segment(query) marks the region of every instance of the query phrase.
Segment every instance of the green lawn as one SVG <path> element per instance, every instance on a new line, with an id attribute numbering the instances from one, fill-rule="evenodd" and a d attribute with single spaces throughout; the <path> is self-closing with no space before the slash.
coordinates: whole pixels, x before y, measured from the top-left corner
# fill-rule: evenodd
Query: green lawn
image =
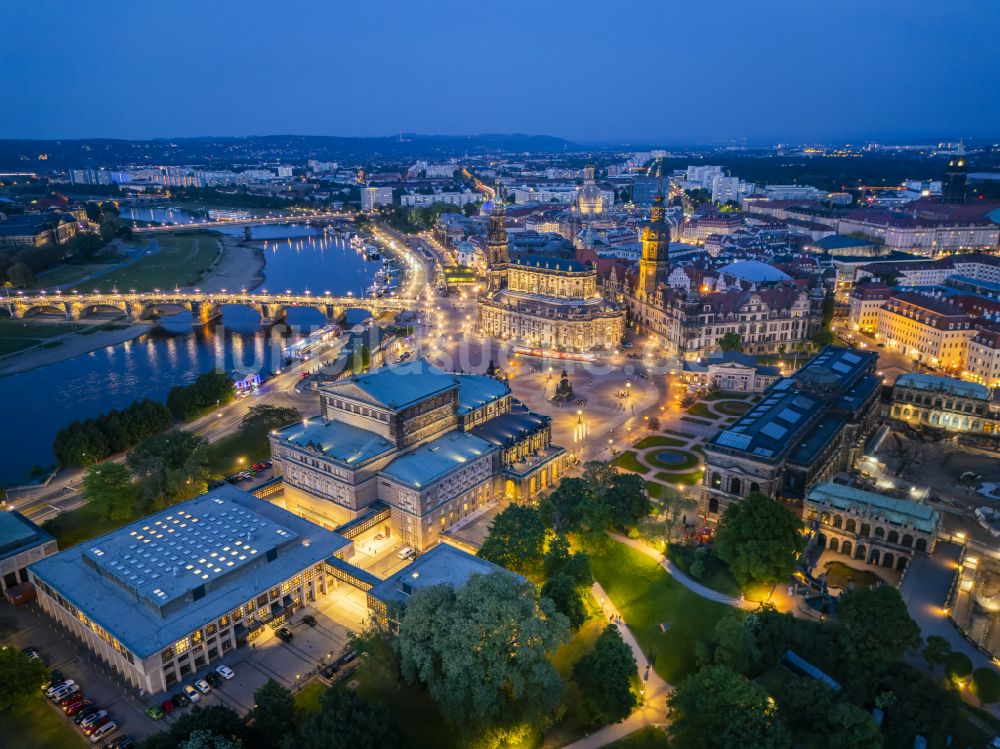
<path id="1" fill-rule="evenodd" d="M 740 416 L 746 413 L 750 408 L 750 404 L 739 401 L 722 401 L 714 404 L 715 410 L 728 416 Z"/>
<path id="2" fill-rule="evenodd" d="M 213 471 L 223 476 L 232 474 L 270 457 L 270 450 L 268 438 L 268 431 L 267 427 L 250 430 L 242 429 L 213 443 L 208 446 L 209 464 Z M 245 459 L 241 464 L 240 458 Z"/>
<path id="3" fill-rule="evenodd" d="M 88 281 L 80 291 L 91 291 L 95 288 L 107 291 L 117 287 L 121 292 L 133 289 L 140 291 L 150 291 L 156 288 L 171 289 L 177 286 L 189 286 L 197 283 L 216 259 L 220 250 L 216 235 L 206 232 L 198 232 L 178 236 L 156 237 L 158 250 L 125 267 Z"/>
<path id="4" fill-rule="evenodd" d="M 321 705 L 321 698 L 328 688 L 325 684 L 317 680 L 308 683 L 299 691 L 294 695 L 295 703 L 297 708 L 307 713 L 312 713 L 319 712 Z"/>
<path id="5" fill-rule="evenodd" d="M 692 416 L 701 417 L 712 419 L 716 418 L 716 414 L 712 412 L 706 404 L 698 401 L 687 409 L 687 413 Z"/>
<path id="6" fill-rule="evenodd" d="M 652 726 L 647 726 L 612 744 L 608 745 L 609 749 L 669 749 L 670 743 L 667 735 L 665 731 L 659 728 Z"/>
<path id="7" fill-rule="evenodd" d="M 14 749 L 27 749 L 34 747 L 49 749 L 81 749 L 89 744 L 82 734 L 76 731 L 50 706 L 40 697 L 30 701 L 27 705 L 11 710 L 0 712 L 0 734 L 3 738 L 0 745 Z"/>
<path id="8" fill-rule="evenodd" d="M 601 551 L 593 553 L 591 560 L 594 575 L 620 611 L 647 655 L 651 654 L 655 670 L 668 682 L 675 684 L 696 669 L 695 644 L 712 632 L 719 619 L 732 612 L 731 608 L 702 598 L 689 591 L 667 574 L 657 562 L 638 551 L 618 542 L 609 541 Z M 666 631 L 661 630 L 661 624 L 666 624 Z"/>
<path id="9" fill-rule="evenodd" d="M 615 463 L 620 467 L 626 470 L 639 473 L 646 473 L 649 469 L 638 462 L 636 453 L 631 451 L 626 451 L 615 457 Z"/>
<path id="10" fill-rule="evenodd" d="M 716 392 L 710 393 L 704 397 L 704 400 L 710 401 L 727 400 L 743 400 L 750 396 L 747 394 L 740 394 L 728 392 L 718 391 Z"/>
<path id="11" fill-rule="evenodd" d="M 637 449 L 643 449 L 653 447 L 682 447 L 687 443 L 683 440 L 677 439 L 670 437 L 658 435 L 654 435 L 643 438 L 632 446 Z"/>
<path id="12" fill-rule="evenodd" d="M 79 508 L 61 513 L 43 524 L 44 529 L 56 537 L 60 551 L 116 529 L 138 518 L 138 516 L 120 521 L 104 519 L 91 505 L 85 504 Z"/>
<path id="13" fill-rule="evenodd" d="M 675 488 L 666 486 L 663 484 L 647 480 L 646 484 L 648 493 L 653 499 L 660 500 L 664 499 L 676 493 Z"/>
<path id="14" fill-rule="evenodd" d="M 690 574 L 690 566 L 695 558 L 695 547 L 690 545 L 673 543 L 668 547 L 668 558 L 680 569 L 700 584 L 724 594 L 735 597 L 740 594 L 741 588 L 730 572 L 728 566 L 711 551 L 701 557 L 705 570 L 702 576 L 697 578 Z"/>
<path id="15" fill-rule="evenodd" d="M 713 424 L 715 420 L 708 420 L 692 416 L 685 415 L 681 417 L 682 421 L 698 424 L 704 426 L 709 426 Z"/>
<path id="16" fill-rule="evenodd" d="M 654 478 L 662 482 L 670 484 L 680 484 L 692 486 L 700 483 L 702 479 L 702 470 L 698 470 L 685 473 L 671 473 L 663 472 L 655 474 Z"/>
<path id="17" fill-rule="evenodd" d="M 43 343 L 47 339 L 64 334 L 83 330 L 88 326 L 72 323 L 34 322 L 1 317 L 0 322 L 0 355 L 13 353 Z"/>
<path id="18" fill-rule="evenodd" d="M 114 263 L 109 262 L 98 264 L 63 264 L 41 274 L 36 278 L 36 284 L 46 288 L 68 286 L 77 282 L 84 278 L 109 271 Z"/>

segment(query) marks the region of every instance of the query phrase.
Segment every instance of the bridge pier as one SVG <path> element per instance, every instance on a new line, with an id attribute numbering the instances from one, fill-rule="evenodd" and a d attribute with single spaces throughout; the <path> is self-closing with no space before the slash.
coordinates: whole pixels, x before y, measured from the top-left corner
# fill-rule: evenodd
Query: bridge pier
<path id="1" fill-rule="evenodd" d="M 191 304 L 192 320 L 194 325 L 206 325 L 212 321 L 222 316 L 221 306 L 217 304 L 207 301 L 202 302 L 194 301 Z"/>

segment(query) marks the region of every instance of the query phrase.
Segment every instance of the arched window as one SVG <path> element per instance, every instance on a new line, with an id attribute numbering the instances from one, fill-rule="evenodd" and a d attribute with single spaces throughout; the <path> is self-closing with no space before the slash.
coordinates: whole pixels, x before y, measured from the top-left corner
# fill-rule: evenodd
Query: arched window
<path id="1" fill-rule="evenodd" d="M 870 526 L 864 522 L 861 526 L 860 535 L 867 537 L 870 536 L 871 530 Z"/>
<path id="2" fill-rule="evenodd" d="M 880 562 L 880 553 L 878 549 L 872 549 L 869 554 L 868 563 L 875 565 L 878 565 Z"/>
<path id="3" fill-rule="evenodd" d="M 741 495 L 742 484 L 739 478 L 733 477 L 730 481 L 730 493 L 734 495 Z"/>
<path id="4" fill-rule="evenodd" d="M 842 544 L 841 549 L 841 553 L 848 556 L 851 556 L 852 550 L 852 544 L 850 540 L 845 540 Z"/>
<path id="5" fill-rule="evenodd" d="M 867 547 L 863 544 L 859 544 L 856 549 L 854 556 L 855 560 L 856 559 L 864 560 L 866 556 L 867 551 Z"/>
<path id="6" fill-rule="evenodd" d="M 913 537 L 909 534 L 903 535 L 902 545 L 909 548 L 912 548 L 913 542 Z"/>
<path id="7" fill-rule="evenodd" d="M 845 527 L 845 531 L 849 533 L 856 533 L 856 521 L 850 517 L 846 522 Z"/>
<path id="8" fill-rule="evenodd" d="M 874 532 L 874 538 L 879 539 L 883 539 L 885 535 L 884 528 L 880 527 L 875 527 Z"/>
<path id="9" fill-rule="evenodd" d="M 833 527 L 838 529 L 842 527 L 843 523 L 843 518 L 840 514 L 833 516 Z"/>
<path id="10" fill-rule="evenodd" d="M 899 534 L 896 530 L 891 530 L 888 534 L 887 539 L 888 543 L 893 544 L 899 544 Z"/>
<path id="11" fill-rule="evenodd" d="M 830 539 L 829 544 L 829 549 L 832 551 L 838 551 L 839 544 L 838 539 L 834 537 Z"/>
<path id="12" fill-rule="evenodd" d="M 820 517 L 821 523 L 826 524 L 830 524 L 830 514 L 826 511 L 822 512 Z"/>
<path id="13" fill-rule="evenodd" d="M 891 553 L 887 553 L 883 555 L 882 562 L 882 566 L 891 569 L 893 568 L 895 561 L 894 555 Z"/>
<path id="14" fill-rule="evenodd" d="M 917 538 L 915 546 L 916 551 L 921 552 L 927 552 L 927 540 L 924 538 Z"/>
<path id="15" fill-rule="evenodd" d="M 749 491 L 752 493 L 757 492 L 758 494 L 761 490 L 759 484 L 755 482 L 751 482 Z"/>
<path id="16" fill-rule="evenodd" d="M 719 503 L 717 497 L 711 497 L 709 500 L 709 513 L 713 514 L 717 514 L 719 510 Z"/>
<path id="17" fill-rule="evenodd" d="M 717 472 L 713 472 L 711 480 L 711 488 L 716 489 L 722 489 L 722 476 Z"/>

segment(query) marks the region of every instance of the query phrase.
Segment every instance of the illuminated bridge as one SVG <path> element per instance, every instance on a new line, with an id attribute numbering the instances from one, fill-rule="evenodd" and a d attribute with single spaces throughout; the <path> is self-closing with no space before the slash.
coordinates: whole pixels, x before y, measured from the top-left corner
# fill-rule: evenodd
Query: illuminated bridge
<path id="1" fill-rule="evenodd" d="M 151 226 L 138 226 L 133 228 L 133 233 L 137 235 L 146 234 L 173 233 L 185 231 L 208 230 L 225 227 L 245 227 L 278 224 L 297 224 L 355 218 L 355 212 L 330 212 L 326 213 L 295 216 L 285 216 L 239 219 L 224 219 L 185 224 L 175 224 Z"/>
<path id="2" fill-rule="evenodd" d="M 60 293 L 27 295 L 21 294 L 0 299 L 0 309 L 4 309 L 15 319 L 47 314 L 60 314 L 69 319 L 80 319 L 94 314 L 116 310 L 131 320 L 149 319 L 159 315 L 167 315 L 186 310 L 191 312 L 195 322 L 206 323 L 220 316 L 224 305 L 236 305 L 252 308 L 258 312 L 264 325 L 272 324 L 282 319 L 289 307 L 300 307 L 316 309 L 330 322 L 338 321 L 347 309 L 364 309 L 375 315 L 388 311 L 401 311 L 416 308 L 416 300 L 404 297 L 390 297 L 372 298 L 348 296 L 256 292 L 157 292 L 121 293 L 64 294 Z"/>

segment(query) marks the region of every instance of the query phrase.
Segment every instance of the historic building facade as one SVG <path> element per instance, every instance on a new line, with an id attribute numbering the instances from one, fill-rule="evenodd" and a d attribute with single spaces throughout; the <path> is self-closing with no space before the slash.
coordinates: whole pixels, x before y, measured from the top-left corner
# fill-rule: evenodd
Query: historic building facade
<path id="1" fill-rule="evenodd" d="M 387 368 L 319 387 L 322 415 L 275 431 L 270 437 L 272 456 L 283 481 L 283 492 L 273 500 L 295 514 L 334 530 L 387 506 L 391 509 L 391 524 L 407 543 L 421 550 L 437 542 L 442 531 L 501 496 L 528 501 L 561 476 L 565 450 L 552 444 L 548 417 L 534 414 L 512 397 L 507 384 L 487 376 L 449 374 L 422 361 L 407 365 Z"/>
<path id="2" fill-rule="evenodd" d="M 486 287 L 478 299 L 478 328 L 482 335 L 516 342 L 533 347 L 569 351 L 612 350 L 619 345 L 624 334 L 625 314 L 616 304 L 603 298 L 597 286 L 596 269 L 577 261 L 543 256 L 525 256 L 511 260 L 509 256 L 503 209 L 498 206 L 490 216 L 486 248 L 487 262 Z"/>
<path id="3" fill-rule="evenodd" d="M 921 373 L 907 373 L 898 377 L 893 388 L 891 417 L 910 424 L 953 432 L 981 435 L 1000 435 L 1000 405 L 994 406 L 989 388 L 981 384 Z"/>
<path id="4" fill-rule="evenodd" d="M 939 511 L 924 503 L 895 498 L 834 483 L 823 483 L 814 487 L 806 496 L 803 503 L 803 518 L 815 532 L 817 540 L 822 547 L 860 561 L 902 572 L 916 553 L 929 554 L 933 552 L 940 523 Z"/>
<path id="5" fill-rule="evenodd" d="M 881 380 L 874 372 L 878 354 L 828 345 L 794 375 L 778 380 L 749 412 L 711 438 L 705 445 L 704 510 L 709 519 L 718 519 L 730 503 L 755 491 L 799 504 L 813 486 L 850 467 L 858 458 L 876 423 Z"/>

